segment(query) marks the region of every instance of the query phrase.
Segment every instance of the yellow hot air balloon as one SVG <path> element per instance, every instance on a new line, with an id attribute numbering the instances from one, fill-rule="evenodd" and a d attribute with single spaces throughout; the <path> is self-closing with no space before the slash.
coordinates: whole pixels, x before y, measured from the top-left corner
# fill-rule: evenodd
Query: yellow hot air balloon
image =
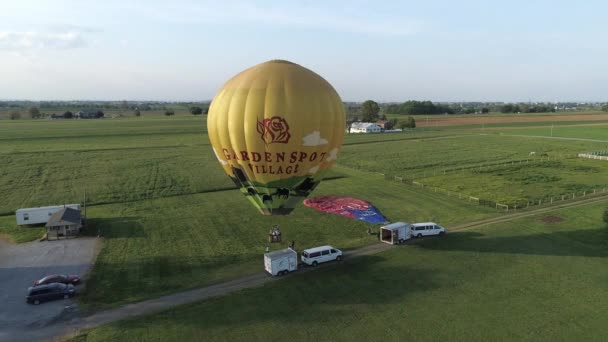
<path id="1" fill-rule="evenodd" d="M 207 121 L 209 138 L 214 151 L 225 172 L 235 183 L 246 197 L 265 215 L 286 215 L 318 185 L 324 172 L 334 164 L 343 141 L 345 128 L 345 115 L 343 103 L 334 88 L 319 75 L 299 65 L 284 60 L 272 60 L 247 69 L 229 80 L 218 92 L 211 103 Z"/>

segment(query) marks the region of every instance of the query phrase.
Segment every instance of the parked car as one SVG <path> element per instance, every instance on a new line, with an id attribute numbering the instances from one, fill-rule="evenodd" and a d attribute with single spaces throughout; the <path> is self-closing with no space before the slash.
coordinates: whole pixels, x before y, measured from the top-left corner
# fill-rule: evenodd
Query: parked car
<path id="1" fill-rule="evenodd" d="M 302 252 L 301 258 L 302 262 L 308 265 L 316 266 L 320 263 L 336 260 L 342 260 L 342 252 L 338 249 L 331 246 L 321 246 L 318 247 L 307 249 Z"/>
<path id="2" fill-rule="evenodd" d="M 38 280 L 34 282 L 34 286 L 55 283 L 70 284 L 75 285 L 81 282 L 79 276 L 75 275 L 48 275 L 43 278 Z"/>
<path id="3" fill-rule="evenodd" d="M 416 223 L 412 224 L 411 231 L 412 237 L 420 238 L 424 236 L 436 236 L 434 235 L 443 236 L 446 232 L 445 228 L 436 224 L 432 222 L 424 222 L 422 223 Z"/>
<path id="4" fill-rule="evenodd" d="M 28 294 L 26 298 L 27 303 L 38 305 L 42 302 L 62 298 L 67 299 L 75 295 L 75 287 L 71 284 L 53 283 L 51 284 L 46 284 L 37 286 L 29 287 L 28 290 Z"/>

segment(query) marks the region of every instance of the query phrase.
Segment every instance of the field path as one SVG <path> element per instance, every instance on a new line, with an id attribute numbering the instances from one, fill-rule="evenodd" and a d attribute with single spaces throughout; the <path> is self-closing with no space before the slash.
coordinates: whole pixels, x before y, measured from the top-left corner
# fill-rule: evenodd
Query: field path
<path id="1" fill-rule="evenodd" d="M 24 333 L 22 337 L 22 341 L 51 341 L 77 335 L 80 331 L 90 329 L 121 320 L 129 319 L 161 312 L 175 307 L 229 294 L 243 289 L 261 286 L 272 281 L 279 281 L 281 277 L 272 277 L 264 272 L 260 272 L 229 281 L 205 287 L 180 292 L 154 299 L 126 305 L 116 308 L 97 312 L 85 317 L 74 317 L 70 320 L 64 320 L 40 329 L 33 329 Z M 510 221 L 521 218 L 540 214 L 566 208 L 581 206 L 597 202 L 608 201 L 608 195 L 603 195 L 544 208 L 521 212 L 516 212 L 493 218 L 463 224 L 451 227 L 449 231 L 461 231 L 484 225 Z M 354 257 L 376 254 L 394 247 L 394 246 L 382 243 L 377 243 L 353 250 L 344 252 L 347 260 Z M 313 271 L 316 268 L 302 268 L 298 273 Z M 417 239 L 411 242 L 416 243 Z"/>

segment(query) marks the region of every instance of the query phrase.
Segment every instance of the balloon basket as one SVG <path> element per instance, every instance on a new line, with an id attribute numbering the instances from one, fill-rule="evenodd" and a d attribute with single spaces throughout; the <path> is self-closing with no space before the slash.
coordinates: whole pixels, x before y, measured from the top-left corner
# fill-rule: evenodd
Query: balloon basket
<path id="1" fill-rule="evenodd" d="M 279 226 L 274 226 L 270 231 L 268 235 L 268 241 L 271 243 L 280 243 L 282 240 L 282 236 L 281 232 L 278 227 Z"/>

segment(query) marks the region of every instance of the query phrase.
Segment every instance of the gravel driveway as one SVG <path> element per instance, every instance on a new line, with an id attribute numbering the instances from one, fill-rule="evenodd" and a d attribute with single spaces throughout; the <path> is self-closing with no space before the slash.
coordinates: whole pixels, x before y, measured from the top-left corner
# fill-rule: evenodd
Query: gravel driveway
<path id="1" fill-rule="evenodd" d="M 71 299 L 46 302 L 36 306 L 24 302 L 28 287 L 36 280 L 48 274 L 62 274 L 66 273 L 77 274 L 84 277 L 89 270 L 93 261 L 99 250 L 100 242 L 97 238 L 76 238 L 56 241 L 33 242 L 15 245 L 0 240 L 0 341 L 16 341 L 24 339 L 22 335 L 25 331 L 42 328 L 62 316 L 71 313 L 77 304 Z"/>

